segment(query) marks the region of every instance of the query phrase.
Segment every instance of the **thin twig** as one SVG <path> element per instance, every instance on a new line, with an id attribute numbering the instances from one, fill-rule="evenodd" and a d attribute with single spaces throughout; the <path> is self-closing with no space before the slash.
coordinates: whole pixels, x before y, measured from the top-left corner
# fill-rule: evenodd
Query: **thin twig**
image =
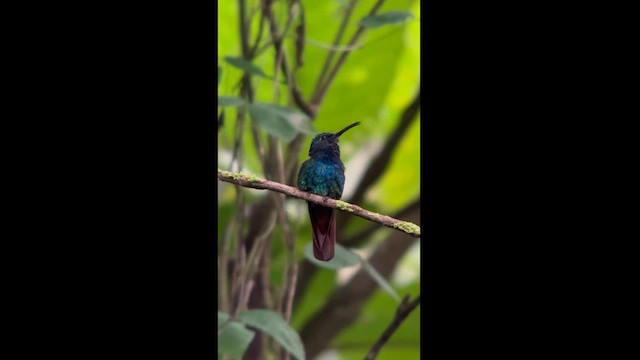
<path id="1" fill-rule="evenodd" d="M 230 311 L 230 306 L 228 278 L 228 266 L 230 251 L 231 237 L 236 228 L 236 220 L 237 216 L 233 216 L 230 220 L 225 231 L 222 242 L 219 265 L 219 290 L 220 294 L 219 298 L 220 308 L 228 314 Z"/>
<path id="2" fill-rule="evenodd" d="M 417 306 L 420 302 L 420 295 L 417 296 L 417 298 L 410 302 L 408 301 L 409 297 L 407 295 L 399 306 L 396 312 L 395 316 L 393 320 L 373 346 L 365 358 L 365 360 L 371 360 L 375 359 L 379 352 L 382 347 L 400 325 L 406 318 Z"/>
<path id="3" fill-rule="evenodd" d="M 325 95 L 334 79 L 350 52 L 343 52 L 336 62 L 332 70 L 326 78 L 326 81 L 319 79 L 317 80 L 322 81 L 321 84 L 315 84 L 317 85 L 311 100 L 312 104 L 317 106 L 322 102 Z M 364 33 L 365 29 L 363 26 L 359 26 L 354 34 L 351 38 L 347 46 L 351 47 L 355 45 L 362 34 Z M 376 14 L 379 9 L 385 0 L 378 0 L 369 13 L 368 16 L 372 16 Z"/>
<path id="4" fill-rule="evenodd" d="M 303 133 L 299 133 L 294 140 L 290 144 L 288 156 L 285 167 L 285 181 L 293 180 L 293 172 L 297 167 L 299 160 L 299 155 L 302 148 L 302 145 L 306 137 Z"/>
<path id="5" fill-rule="evenodd" d="M 253 56 L 256 52 L 258 46 L 261 40 L 265 23 L 265 13 L 263 9 L 260 9 L 263 11 L 261 11 L 259 23 L 258 28 L 258 33 L 255 40 L 254 45 L 250 50 L 251 55 Z M 261 1 L 261 6 L 263 5 Z"/>
<path id="6" fill-rule="evenodd" d="M 330 50 L 333 52 L 350 52 L 361 48 L 364 46 L 361 44 L 357 44 L 353 46 L 337 46 L 319 41 L 308 38 L 305 41 L 317 47 L 325 49 Z"/>
<path id="7" fill-rule="evenodd" d="M 415 237 L 420 237 L 420 227 L 412 223 L 399 220 L 391 217 L 366 210 L 356 205 L 303 191 L 285 184 L 258 178 L 253 175 L 229 172 L 218 169 L 218 179 L 224 181 L 255 189 L 266 189 L 278 192 L 324 206 L 338 209 L 380 224 L 400 231 Z"/>
<path id="8" fill-rule="evenodd" d="M 315 118 L 317 112 L 317 108 L 312 107 L 305 99 L 295 80 L 293 72 L 289 68 L 286 56 L 284 56 L 283 45 L 283 40 L 292 24 L 296 13 L 293 9 L 298 4 L 293 2 L 290 9 L 289 14 L 285 28 L 282 33 L 282 35 L 278 35 L 279 30 L 271 11 L 268 12 L 266 16 L 269 21 L 270 30 L 272 35 L 272 40 L 271 44 L 273 44 L 276 52 L 276 65 L 280 67 L 287 80 L 286 81 L 289 90 L 297 106 L 307 115 L 311 118 Z"/>
<path id="9" fill-rule="evenodd" d="M 348 24 L 356 4 L 359 0 L 351 0 L 347 6 L 346 10 L 341 23 L 334 39 L 333 44 L 333 48 L 338 47 L 343 36 L 346 28 Z M 312 94 L 312 98 L 315 98 L 320 90 L 323 83 L 324 83 L 325 77 L 327 73 L 335 55 L 335 53 L 332 49 L 327 55 L 321 71 L 317 79 L 315 88 Z"/>
<path id="10" fill-rule="evenodd" d="M 360 246 L 366 242 L 370 237 L 370 236 L 381 228 L 375 224 L 371 224 L 370 226 L 353 235 L 347 237 L 346 234 L 344 237 L 340 236 L 341 241 L 340 242 L 343 246 L 350 247 L 355 247 Z M 393 217 L 398 218 L 405 218 L 411 213 L 416 210 L 420 210 L 421 201 L 419 197 L 413 201 L 402 209 L 393 215 Z"/>

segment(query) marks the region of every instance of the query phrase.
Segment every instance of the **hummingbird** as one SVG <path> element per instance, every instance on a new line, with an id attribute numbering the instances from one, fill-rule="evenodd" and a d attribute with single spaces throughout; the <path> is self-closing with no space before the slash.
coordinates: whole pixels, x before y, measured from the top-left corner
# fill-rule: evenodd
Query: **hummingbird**
<path id="1" fill-rule="evenodd" d="M 338 143 L 340 135 L 353 127 L 357 126 L 361 122 L 356 122 L 335 133 L 321 133 L 314 137 L 311 143 L 309 153 L 310 158 L 303 163 L 298 174 L 298 189 L 337 200 L 341 198 L 345 181 L 345 168 L 340 158 L 340 151 Z M 336 222 L 334 214 L 334 209 L 308 202 L 308 208 L 311 221 L 313 238 L 313 252 L 316 259 L 323 261 L 330 261 L 334 256 L 336 237 Z"/>

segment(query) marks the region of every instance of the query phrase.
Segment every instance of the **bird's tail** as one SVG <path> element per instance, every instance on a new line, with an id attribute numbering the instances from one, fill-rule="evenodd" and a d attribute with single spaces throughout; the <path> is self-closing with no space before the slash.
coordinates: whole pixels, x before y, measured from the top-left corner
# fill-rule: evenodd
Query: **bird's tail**
<path id="1" fill-rule="evenodd" d="M 313 239 L 313 252 L 316 259 L 323 261 L 329 261 L 334 257 L 336 238 L 336 222 L 334 214 L 334 209 L 318 205 L 312 203 L 308 203 L 309 212 L 311 220 Z"/>

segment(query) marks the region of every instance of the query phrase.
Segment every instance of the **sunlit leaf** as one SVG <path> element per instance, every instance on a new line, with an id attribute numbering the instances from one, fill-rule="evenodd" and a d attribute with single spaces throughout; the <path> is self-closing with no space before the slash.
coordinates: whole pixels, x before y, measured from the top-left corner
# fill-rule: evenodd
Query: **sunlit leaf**
<path id="1" fill-rule="evenodd" d="M 245 324 L 253 327 L 267 334 L 275 340 L 292 355 L 299 360 L 305 360 L 305 355 L 304 348 L 301 340 L 297 332 L 283 319 L 281 315 L 273 311 L 264 309 L 252 309 L 238 313 L 237 318 Z"/>
<path id="2" fill-rule="evenodd" d="M 218 336 L 218 354 L 226 354 L 234 359 L 241 360 L 248 346 L 251 342 L 255 334 L 255 332 L 248 329 L 242 324 L 238 322 L 232 321 L 226 325 Z"/>
<path id="3" fill-rule="evenodd" d="M 289 121 L 298 131 L 309 134 L 316 134 L 317 132 L 314 127 L 308 116 L 304 113 L 298 110 L 289 108 L 281 107 L 276 107 L 284 114 L 286 115 Z"/>
<path id="4" fill-rule="evenodd" d="M 391 11 L 380 15 L 368 16 L 365 17 L 360 20 L 359 25 L 368 28 L 376 28 L 385 25 L 405 22 L 405 21 L 414 17 L 412 13 L 407 11 Z"/>
<path id="5" fill-rule="evenodd" d="M 244 71 L 250 74 L 264 77 L 269 79 L 269 76 L 264 73 L 261 69 L 249 61 L 245 60 L 246 59 L 240 58 L 227 56 L 223 59 L 231 65 Z"/>
<path id="6" fill-rule="evenodd" d="M 221 68 L 218 64 L 217 76 L 218 78 L 217 83 L 218 81 L 218 86 L 220 85 L 222 73 L 222 66 Z"/>
<path id="7" fill-rule="evenodd" d="M 330 261 L 322 261 L 315 259 L 313 254 L 312 243 L 309 243 L 305 248 L 304 253 L 306 258 L 311 262 L 317 266 L 336 270 L 346 267 L 350 267 L 361 263 L 363 267 L 374 280 L 383 290 L 389 294 L 399 303 L 401 302 L 400 296 L 396 292 L 391 286 L 377 271 L 368 261 L 339 244 L 336 244 L 335 255 Z"/>
<path id="8" fill-rule="evenodd" d="M 322 261 L 315 259 L 313 254 L 312 243 L 310 242 L 305 248 L 304 253 L 306 258 L 312 263 L 320 267 L 337 270 L 342 268 L 354 266 L 360 262 L 360 258 L 355 254 L 339 244 L 336 244 L 335 253 L 333 258 L 329 261 Z"/>
<path id="9" fill-rule="evenodd" d="M 253 121 L 259 126 L 270 134 L 286 141 L 292 141 L 298 131 L 306 130 L 310 125 L 305 123 L 309 122 L 308 117 L 303 113 L 294 109 L 286 108 L 270 104 L 262 103 L 254 103 L 249 106 L 249 113 Z"/>
<path id="10" fill-rule="evenodd" d="M 245 101 L 242 99 L 237 97 L 225 96 L 218 96 L 218 105 L 223 107 L 226 106 L 235 106 L 233 107 L 241 106 L 245 104 Z"/>

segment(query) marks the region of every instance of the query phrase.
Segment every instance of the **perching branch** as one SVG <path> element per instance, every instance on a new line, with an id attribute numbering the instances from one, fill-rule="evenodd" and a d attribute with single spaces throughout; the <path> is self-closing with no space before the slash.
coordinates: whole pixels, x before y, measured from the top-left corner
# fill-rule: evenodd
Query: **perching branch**
<path id="1" fill-rule="evenodd" d="M 408 301 L 409 297 L 407 295 L 399 306 L 396 312 L 395 316 L 393 320 L 373 346 L 365 358 L 365 360 L 371 360 L 375 359 L 379 352 L 382 347 L 387 341 L 408 315 L 415 309 L 420 302 L 420 295 L 417 296 L 417 298 L 410 302 Z"/>
<path id="2" fill-rule="evenodd" d="M 394 229 L 401 231 L 414 237 L 420 237 L 420 227 L 410 222 L 403 221 L 387 216 L 368 211 L 356 205 L 310 193 L 298 189 L 284 184 L 259 178 L 253 175 L 240 173 L 235 173 L 218 169 L 218 179 L 224 181 L 251 188 L 272 190 L 280 193 L 328 207 L 338 209 Z"/>

